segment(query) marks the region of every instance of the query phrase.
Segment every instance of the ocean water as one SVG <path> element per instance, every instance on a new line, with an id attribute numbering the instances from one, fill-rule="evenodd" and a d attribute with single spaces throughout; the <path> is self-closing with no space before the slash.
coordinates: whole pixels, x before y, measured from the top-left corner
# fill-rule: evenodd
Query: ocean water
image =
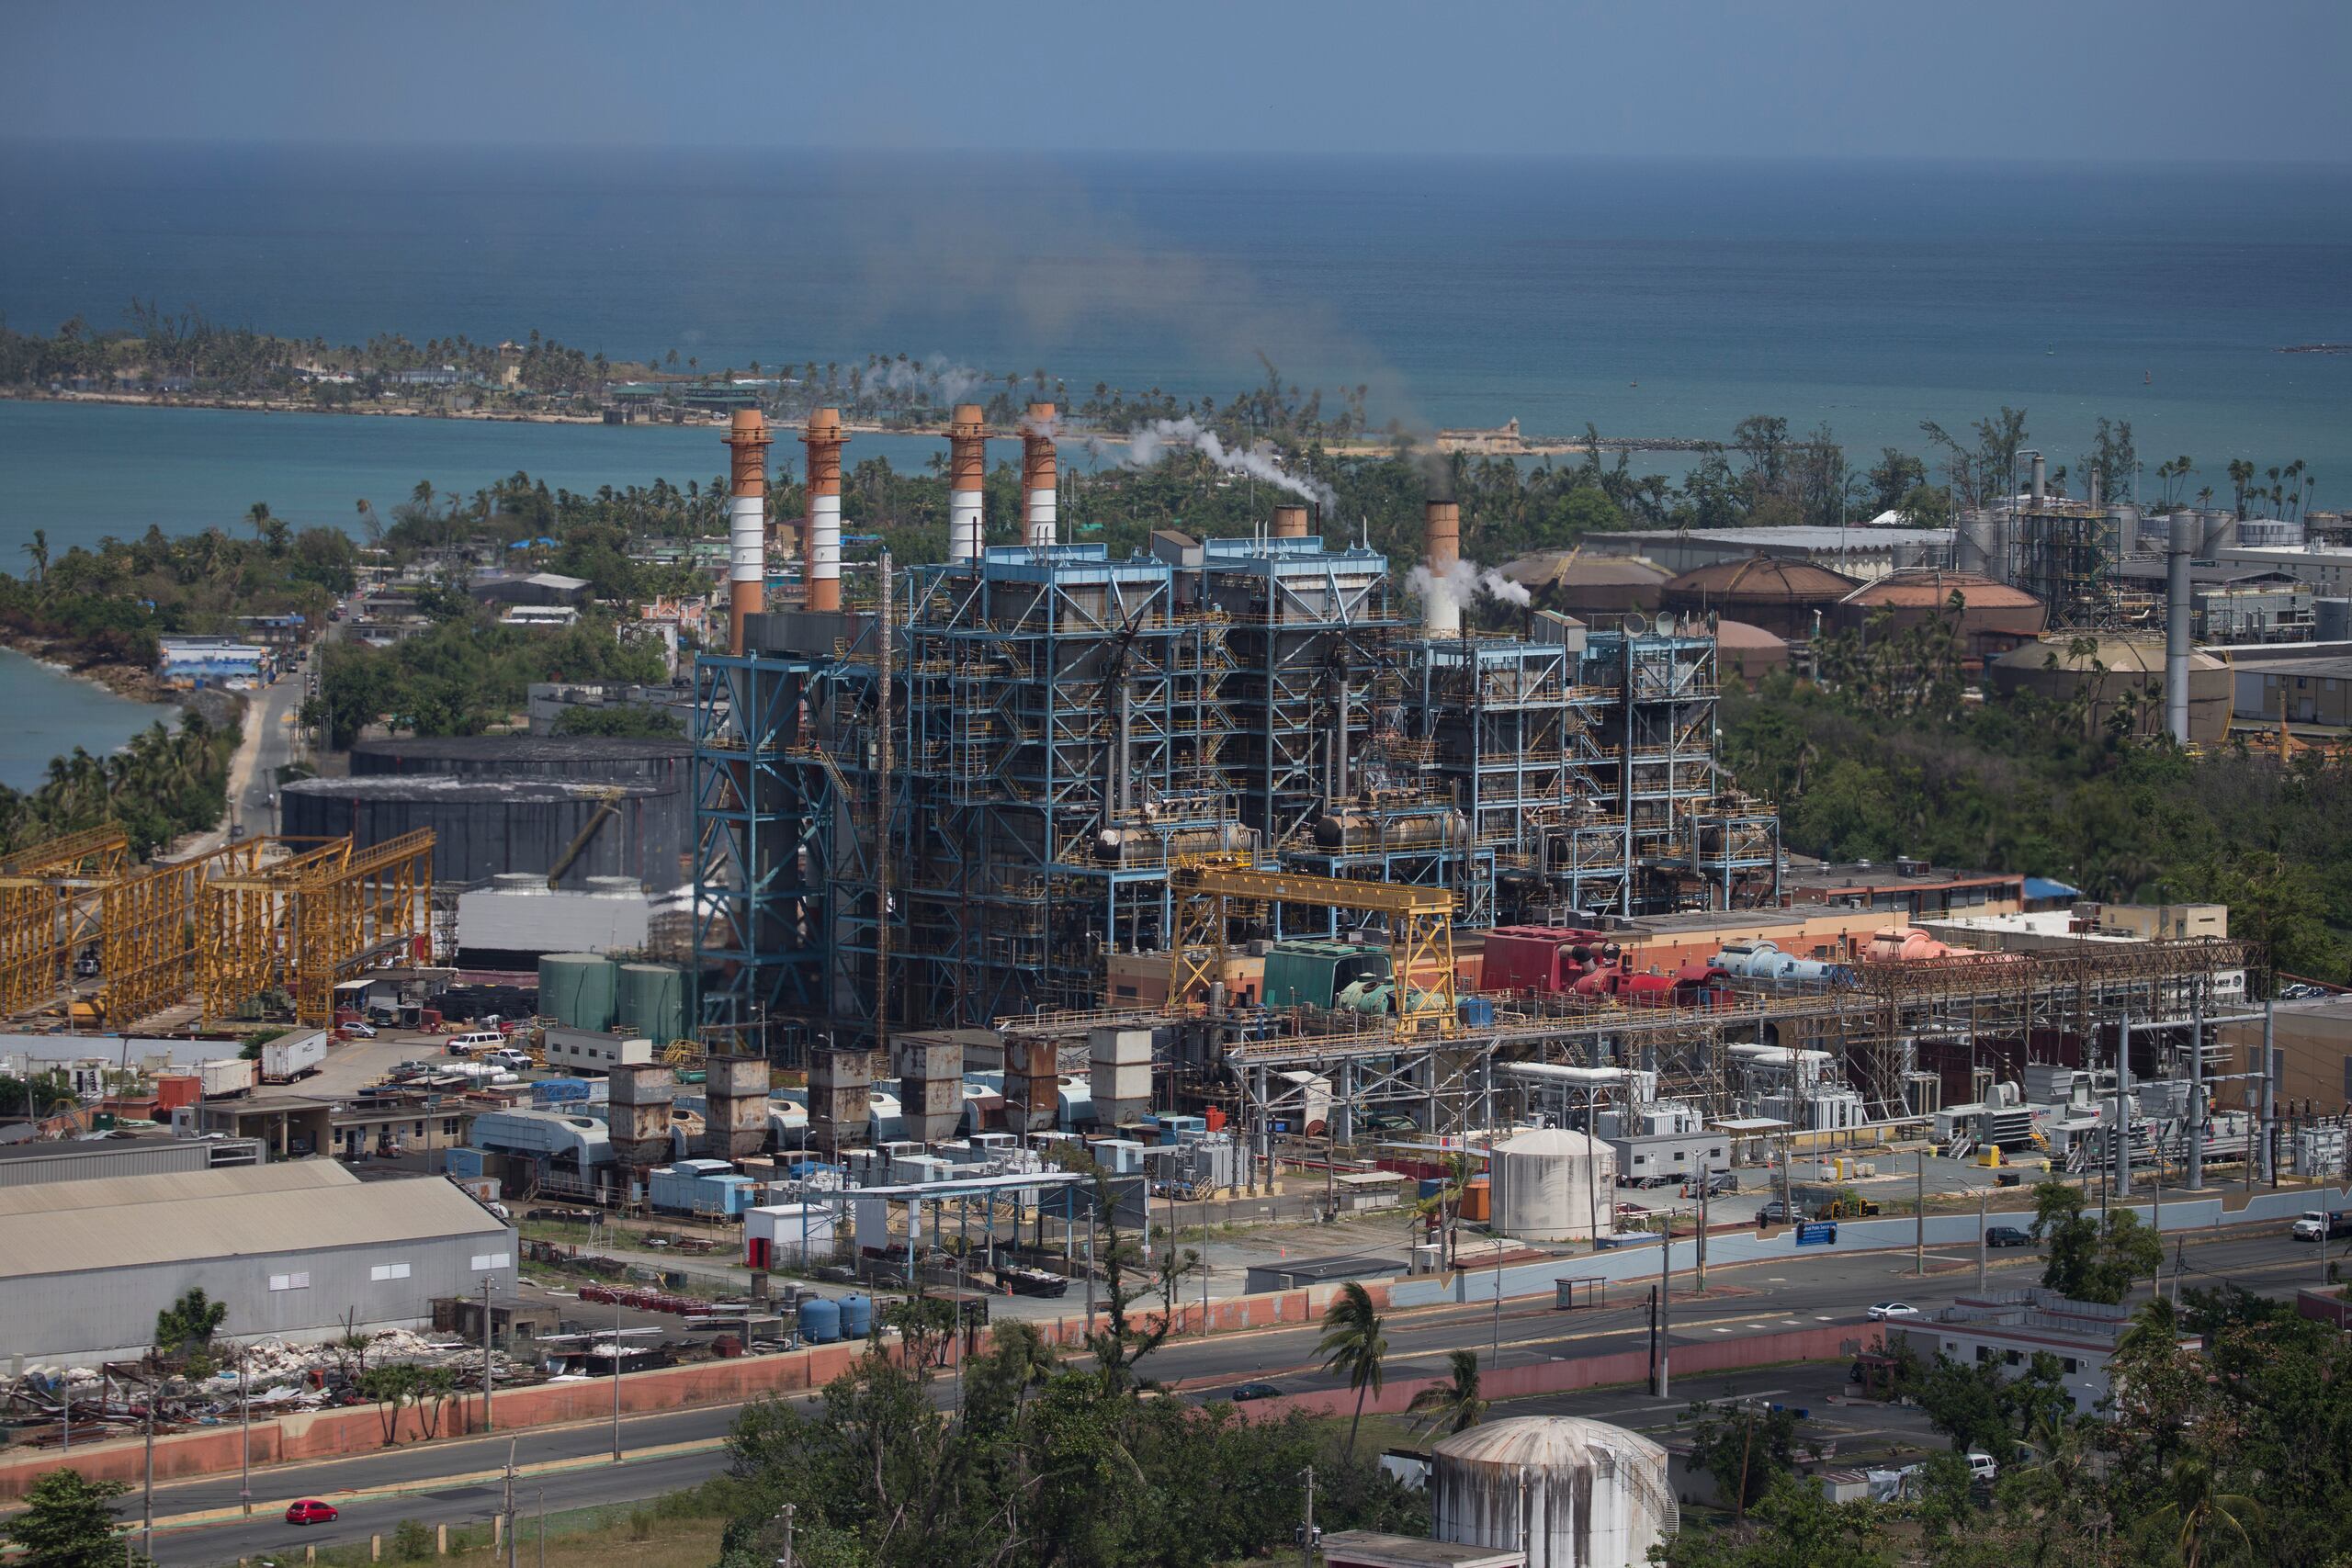
<path id="1" fill-rule="evenodd" d="M 74 678 L 12 650 L 0 648 L 0 785 L 28 792 L 44 782 L 49 761 L 79 746 L 100 757 L 120 748 L 137 733 L 158 721 L 176 728 L 177 709 L 127 700 L 90 682 Z"/>
<path id="2" fill-rule="evenodd" d="M 101 148 L 0 147 L 0 312 L 43 331 L 74 314 L 111 322 L 133 295 L 283 333 L 353 342 L 382 331 L 493 340 L 533 331 L 621 356 L 676 352 L 711 367 L 861 360 L 871 351 L 1124 387 L 1227 397 L 1276 366 L 1286 383 L 1367 387 L 1376 416 L 1431 425 L 1520 421 L 1529 432 L 1721 438 L 1747 413 L 1779 412 L 1801 431 L 1827 421 L 1852 449 L 1921 448 L 1921 419 L 1957 427 L 2006 403 L 2027 409 L 2037 446 L 2075 464 L 2097 416 L 2132 420 L 2147 463 L 2188 452 L 2218 491 L 2229 458 L 2309 462 L 2328 502 L 2352 502 L 2352 355 L 2281 355 L 2294 344 L 2352 341 L 2352 165 L 2319 168 L 1129 157 L 1023 158 Z M 484 478 L 544 462 L 558 436 L 594 455 L 565 467 L 589 483 L 649 472 L 605 468 L 657 449 L 638 432 L 480 433 L 407 425 L 311 437 L 288 420 L 253 438 L 263 454 L 284 446 L 289 485 L 340 444 L 411 483 L 476 439 Z M 54 495 L 42 450 L 0 452 L 0 540 L 23 525 L 17 487 Z M 265 461 L 243 489 L 280 505 Z M 673 479 L 717 471 L 686 451 Z"/>

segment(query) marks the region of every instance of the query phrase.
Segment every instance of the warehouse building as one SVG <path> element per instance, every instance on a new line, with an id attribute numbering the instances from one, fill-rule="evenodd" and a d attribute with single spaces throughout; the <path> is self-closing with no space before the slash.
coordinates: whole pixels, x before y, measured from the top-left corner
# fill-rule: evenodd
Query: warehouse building
<path id="1" fill-rule="evenodd" d="M 141 1356 L 153 1344 L 155 1315 L 192 1287 L 228 1305 L 222 1334 L 316 1341 L 345 1333 L 347 1319 L 361 1332 L 430 1326 L 433 1298 L 516 1288 L 513 1231 L 451 1183 L 433 1178 L 362 1181 L 339 1164 L 316 1161 L 49 1182 L 0 1189 L 0 1322 L 8 1325 L 6 1350 L 12 1373 L 28 1365 L 87 1364 Z"/>

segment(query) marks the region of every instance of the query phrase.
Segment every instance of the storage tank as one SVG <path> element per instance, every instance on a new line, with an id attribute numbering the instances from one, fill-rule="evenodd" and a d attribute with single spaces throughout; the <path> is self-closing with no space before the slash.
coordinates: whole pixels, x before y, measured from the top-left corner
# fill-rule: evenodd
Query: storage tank
<path id="1" fill-rule="evenodd" d="M 2323 642 L 2352 640 L 2352 598 L 2319 598 L 2314 600 L 2314 639 Z"/>
<path id="2" fill-rule="evenodd" d="M 660 1047 L 684 1035 L 684 976 L 675 966 L 646 964 L 625 964 L 617 966 L 615 1026 L 625 1032 L 650 1038 Z"/>
<path id="3" fill-rule="evenodd" d="M 1659 603 L 1665 611 L 1702 615 L 1712 613 L 1752 626 L 1783 637 L 1811 637 L 1815 614 L 1825 613 L 1857 586 L 1856 581 L 1806 561 L 1754 556 L 1745 559 L 1715 562 L 1686 572 L 1662 585 Z"/>
<path id="4" fill-rule="evenodd" d="M 842 1337 L 852 1339 L 867 1337 L 872 1331 L 873 1309 L 871 1299 L 865 1294 L 853 1292 L 842 1297 L 840 1303 L 840 1325 Z"/>
<path id="5" fill-rule="evenodd" d="M 1597 1421 L 1560 1416 L 1528 1416 L 1483 1424 L 1439 1441 L 1432 1449 L 1430 1487 L 1435 1540 L 1525 1552 L 1528 1568 L 1643 1568 L 1653 1548 L 1677 1534 L 1679 1521 L 1664 1449 L 1638 1434 Z"/>
<path id="6" fill-rule="evenodd" d="M 830 1299 L 812 1295 L 802 1298 L 797 1306 L 797 1326 L 800 1338 L 806 1343 L 829 1344 L 842 1338 L 842 1314 L 841 1307 Z"/>
<path id="7" fill-rule="evenodd" d="M 616 1007 L 616 965 L 603 955 L 588 953 L 558 953 L 544 955 L 539 962 L 540 1011 L 570 1028 L 604 1032 L 614 1025 Z"/>
<path id="8" fill-rule="evenodd" d="M 1597 1223 L 1606 1232 L 1611 1228 L 1615 1175 L 1614 1151 L 1583 1134 L 1563 1129 L 1525 1131 L 1493 1146 L 1492 1161 L 1496 1234 L 1531 1241 L 1560 1241 L 1593 1238 Z"/>
<path id="9" fill-rule="evenodd" d="M 363 849 L 427 828 L 435 834 L 433 861 L 435 883 L 455 886 L 480 885 L 503 874 L 530 874 L 543 879 L 561 866 L 560 886 L 578 889 L 596 875 L 620 875 L 662 891 L 689 880 L 694 807 L 691 794 L 634 780 L 468 773 L 371 775 L 300 780 L 283 786 L 279 796 L 284 833 L 297 837 L 350 837 Z"/>

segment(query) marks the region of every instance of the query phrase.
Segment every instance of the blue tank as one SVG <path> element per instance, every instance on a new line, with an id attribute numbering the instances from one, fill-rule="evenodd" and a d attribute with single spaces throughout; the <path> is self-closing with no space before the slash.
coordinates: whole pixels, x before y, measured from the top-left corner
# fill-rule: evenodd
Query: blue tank
<path id="1" fill-rule="evenodd" d="M 842 1337 L 853 1339 L 868 1337 L 872 1330 L 873 1310 L 871 1299 L 864 1294 L 853 1293 L 842 1298 L 839 1305 L 840 1327 Z"/>
<path id="2" fill-rule="evenodd" d="M 803 1298 L 797 1308 L 798 1333 L 804 1343 L 823 1344 L 836 1342 L 842 1337 L 842 1314 L 841 1306 L 831 1300 L 816 1296 Z"/>

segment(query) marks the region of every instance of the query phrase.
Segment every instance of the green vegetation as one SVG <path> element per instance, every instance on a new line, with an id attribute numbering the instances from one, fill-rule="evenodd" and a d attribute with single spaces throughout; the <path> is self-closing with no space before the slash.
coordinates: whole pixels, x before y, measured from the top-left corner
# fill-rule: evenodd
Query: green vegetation
<path id="1" fill-rule="evenodd" d="M 1690 1464 L 1713 1477 L 1719 1497 L 1731 1499 L 1736 1517 L 1744 1518 L 1748 1509 L 1760 1501 L 1776 1479 L 1792 1474 L 1795 1464 L 1796 1416 L 1783 1406 L 1765 1408 L 1761 1402 L 1750 1400 L 1733 1404 L 1694 1404 L 1685 1418 L 1692 1421 Z"/>
<path id="2" fill-rule="evenodd" d="M 168 1307 L 156 1313 L 154 1348 L 159 1357 L 168 1359 L 181 1359 L 206 1355 L 229 1310 L 226 1303 L 210 1301 L 201 1288 L 190 1288 Z"/>
<path id="3" fill-rule="evenodd" d="M 1164 1321 L 1138 1319 L 1131 1310 L 1154 1284 L 1135 1241 L 1107 1224 L 1100 1252 L 1106 1277 L 1105 1326 L 1089 1337 L 1086 1359 L 1057 1363 L 1031 1324 L 1003 1323 L 961 1370 L 959 1402 L 943 1410 L 931 1389 L 950 1315 L 918 1310 L 896 1316 L 909 1336 L 896 1359 L 877 1345 L 827 1388 L 813 1413 L 772 1397 L 746 1408 L 729 1440 L 739 1504 L 726 1535 L 722 1568 L 763 1568 L 780 1555 L 782 1507 L 795 1507 L 795 1560 L 809 1568 L 927 1568 L 952 1563 L 1011 1568 L 1207 1568 L 1286 1547 L 1301 1512 L 1301 1472 L 1316 1467 L 1317 1519 L 1329 1527 L 1427 1530 L 1422 1503 L 1377 1469 L 1338 1450 L 1322 1426 L 1298 1415 L 1246 1421 L 1222 1402 L 1203 1408 L 1160 1394 L 1139 1367 L 1167 1337 Z"/>
<path id="4" fill-rule="evenodd" d="M 0 851 L 7 851 L 112 822 L 123 828 L 134 854 L 143 856 L 183 833 L 212 828 L 225 812 L 228 763 L 237 746 L 238 731 L 211 727 L 198 713 L 184 713 L 176 733 L 159 723 L 133 737 L 124 750 L 100 760 L 80 748 L 51 761 L 46 783 L 28 795 L 0 786 Z"/>
<path id="5" fill-rule="evenodd" d="M 304 704 L 303 722 L 330 726 L 334 747 L 348 748 L 362 725 L 381 718 L 420 735 L 479 735 L 524 708 L 531 682 L 551 681 L 643 682 L 665 679 L 660 653 L 650 646 L 622 642 L 613 617 L 596 613 L 560 630 L 500 626 L 485 613 L 475 618 L 449 621 L 383 649 L 339 639 L 325 646 L 321 663 L 321 694 Z"/>
<path id="6" fill-rule="evenodd" d="M 2340 983 L 2352 972 L 2352 766 L 2308 751 L 2283 767 L 2238 741 L 2194 758 L 2166 741 L 2134 739 L 2127 722 L 2090 727 L 2082 706 L 1985 690 L 1983 702 L 1962 701 L 1953 639 L 1930 628 L 1877 643 L 1866 656 L 1842 642 L 1824 649 L 1821 684 L 1777 673 L 1752 694 L 1725 694 L 1724 758 L 1744 788 L 1779 801 L 1790 848 L 1838 860 L 1913 854 L 1941 863 L 2055 877 L 2104 900 L 2214 901 L 2230 905 L 2233 935 L 2262 944 L 2269 969 Z"/>
<path id="7" fill-rule="evenodd" d="M 2111 1304 L 2121 1303 L 2137 1279 L 2154 1279 L 2163 1263 L 2162 1241 L 2156 1232 L 2142 1225 L 2131 1210 L 2118 1208 L 2104 1222 L 2085 1213 L 2083 1193 L 2062 1180 L 2047 1180 L 2035 1186 L 2036 1215 L 2030 1234 L 2049 1247 L 2042 1283 L 2072 1299 Z"/>
<path id="8" fill-rule="evenodd" d="M 1378 1392 L 1383 1382 L 1387 1342 L 1381 1331 L 1382 1320 L 1363 1285 L 1351 1280 L 1332 1299 L 1324 1316 L 1325 1333 L 1317 1348 L 1327 1371 L 1343 1374 L 1356 1396 L 1345 1452 L 1351 1456 L 1367 1393 Z"/>
<path id="9" fill-rule="evenodd" d="M 127 1543 L 116 1536 L 112 1499 L 130 1490 L 125 1483 L 111 1481 L 91 1482 L 67 1468 L 42 1473 L 27 1491 L 22 1510 L 6 1521 L 5 1537 L 17 1550 L 10 1562 L 27 1568 L 115 1568 L 130 1561 Z"/>
<path id="10" fill-rule="evenodd" d="M 1471 1349 L 1456 1349 L 1448 1353 L 1449 1375 L 1447 1382 L 1419 1391 L 1408 1404 L 1408 1410 L 1419 1413 L 1423 1429 L 1450 1435 L 1466 1430 L 1483 1419 L 1490 1404 L 1483 1395 L 1477 1353 Z"/>
<path id="11" fill-rule="evenodd" d="M 1906 1360 L 1895 1386 L 1917 1399 L 1953 1450 L 1927 1461 L 1917 1501 L 1899 1506 L 1827 1506 L 1809 1478 L 1775 1472 L 1747 1520 L 1708 1529 L 1686 1514 L 1684 1534 L 1659 1556 L 1674 1568 L 1778 1568 L 1836 1562 L 1853 1568 L 2013 1568 L 2084 1564 L 2095 1568 L 2331 1568 L 2352 1560 L 2352 1521 L 2341 1506 L 2352 1472 L 2352 1343 L 2332 1327 L 2298 1317 L 2287 1304 L 2229 1288 L 2183 1292 L 2180 1310 L 2161 1299 L 2143 1304 L 2109 1366 L 2115 1392 L 2103 1413 L 2076 1413 L 2052 1358 L 2038 1357 L 2014 1378 L 1995 1366 Z M 1974 1449 L 1991 1454 L 2001 1467 L 1990 1492 L 1973 1487 L 1960 1456 Z M 2207 1336 L 2203 1349 L 2180 1343 L 2181 1330 Z M 1724 1445 L 1719 1427 L 1708 1453 Z"/>
<path id="12" fill-rule="evenodd" d="M 561 736 L 587 736 L 625 739 L 673 739 L 684 734 L 684 728 L 673 711 L 622 705 L 600 707 L 574 706 L 559 715 L 550 733 Z"/>

